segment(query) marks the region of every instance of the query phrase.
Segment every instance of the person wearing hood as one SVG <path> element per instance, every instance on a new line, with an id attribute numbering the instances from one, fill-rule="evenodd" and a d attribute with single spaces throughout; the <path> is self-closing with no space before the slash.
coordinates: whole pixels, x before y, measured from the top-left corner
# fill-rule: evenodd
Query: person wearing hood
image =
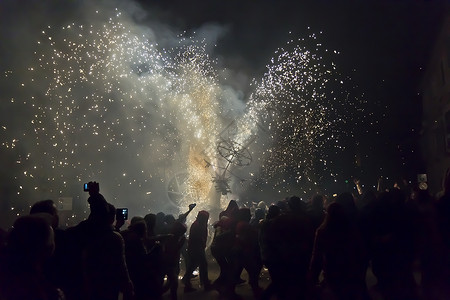
<path id="1" fill-rule="evenodd" d="M 191 226 L 189 233 L 188 245 L 189 265 L 184 276 L 182 280 L 185 286 L 184 291 L 189 292 L 196 290 L 192 286 L 190 279 L 192 272 L 199 266 L 200 277 L 200 281 L 206 291 L 211 289 L 211 284 L 208 278 L 208 268 L 205 251 L 208 233 L 207 224 L 208 226 L 209 212 L 202 210 L 198 214 L 196 219 Z"/>

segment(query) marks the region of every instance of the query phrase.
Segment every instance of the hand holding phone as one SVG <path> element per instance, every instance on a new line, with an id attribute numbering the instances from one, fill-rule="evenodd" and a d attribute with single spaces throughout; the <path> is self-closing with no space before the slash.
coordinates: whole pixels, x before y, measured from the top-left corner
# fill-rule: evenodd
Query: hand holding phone
<path id="1" fill-rule="evenodd" d="M 117 208 L 116 211 L 116 220 L 119 219 L 128 220 L 128 208 Z"/>
<path id="2" fill-rule="evenodd" d="M 85 192 L 89 192 L 90 195 L 97 194 L 99 193 L 99 183 L 90 181 L 91 182 L 85 183 L 84 183 L 83 187 L 83 191 Z"/>

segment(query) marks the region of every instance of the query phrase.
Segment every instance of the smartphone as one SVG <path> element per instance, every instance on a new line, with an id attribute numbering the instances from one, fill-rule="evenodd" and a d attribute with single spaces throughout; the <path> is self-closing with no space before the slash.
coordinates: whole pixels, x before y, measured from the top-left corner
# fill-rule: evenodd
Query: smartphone
<path id="1" fill-rule="evenodd" d="M 98 191 L 99 189 L 99 184 L 96 182 L 90 182 L 88 183 L 84 183 L 83 186 L 83 191 L 85 192 L 89 192 L 91 188 L 94 191 Z"/>
<path id="2" fill-rule="evenodd" d="M 124 221 L 125 220 L 128 220 L 128 208 L 117 208 L 116 211 L 116 219 L 118 215 L 119 216 L 123 216 Z"/>

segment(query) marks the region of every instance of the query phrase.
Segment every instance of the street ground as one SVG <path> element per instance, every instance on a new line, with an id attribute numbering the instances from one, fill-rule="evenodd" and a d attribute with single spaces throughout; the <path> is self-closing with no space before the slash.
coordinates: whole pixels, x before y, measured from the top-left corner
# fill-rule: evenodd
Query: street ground
<path id="1" fill-rule="evenodd" d="M 219 293 L 215 290 L 209 291 L 204 291 L 200 285 L 199 278 L 198 276 L 190 280 L 193 287 L 197 289 L 197 291 L 186 293 L 184 293 L 184 286 L 181 281 L 179 282 L 178 295 L 178 300 L 195 300 L 199 299 L 224 300 L 219 297 Z M 383 298 L 377 290 L 376 286 L 377 280 L 369 268 L 367 273 L 366 280 L 369 291 L 369 293 L 373 300 L 383 300 Z M 252 291 L 248 283 L 247 282 L 236 286 L 236 293 L 240 296 L 242 300 L 250 300 L 254 299 Z M 220 270 L 217 264 L 211 256 L 208 256 L 208 265 L 209 279 L 213 282 L 219 275 Z M 263 268 L 260 277 L 259 284 L 264 290 L 270 283 L 270 278 L 267 269 Z M 248 276 L 245 270 L 241 273 L 241 278 L 248 281 Z M 163 295 L 163 300 L 170 300 L 169 292 Z M 184 272 L 184 266 L 182 263 L 182 269 L 180 273 L 180 279 Z M 417 278 L 418 282 L 420 280 L 418 276 Z"/>

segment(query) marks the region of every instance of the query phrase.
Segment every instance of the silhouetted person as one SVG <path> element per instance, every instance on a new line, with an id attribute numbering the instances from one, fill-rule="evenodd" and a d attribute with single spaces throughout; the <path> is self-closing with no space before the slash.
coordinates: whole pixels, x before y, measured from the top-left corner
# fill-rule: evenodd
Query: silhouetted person
<path id="1" fill-rule="evenodd" d="M 233 248 L 235 244 L 235 230 L 237 219 L 237 215 L 239 208 L 235 200 L 230 200 L 230 201 L 226 209 L 219 214 L 219 220 L 214 225 L 214 236 L 210 248 L 212 254 L 220 268 L 220 272 L 219 277 L 214 281 L 214 286 L 219 292 L 221 294 L 230 298 L 234 293 L 234 289 L 236 282 L 236 278 L 240 275 L 235 275 L 234 271 Z"/>
<path id="2" fill-rule="evenodd" d="M 270 230 L 272 230 L 271 226 L 275 218 L 281 214 L 279 207 L 275 205 L 271 205 L 268 210 L 266 217 L 261 223 L 259 229 L 259 241 L 261 256 L 263 263 L 269 268 L 268 266 L 271 265 L 270 259 L 274 257 L 270 252 L 271 248 L 270 241 L 271 234 Z"/>
<path id="3" fill-rule="evenodd" d="M 277 293 L 278 283 L 282 278 L 281 274 L 276 273 L 282 271 L 277 267 L 278 261 L 280 258 L 276 246 L 272 243 L 276 242 L 276 232 L 274 231 L 273 220 L 281 214 L 281 211 L 279 207 L 275 205 L 271 205 L 268 210 L 266 217 L 261 223 L 259 233 L 259 240 L 260 250 L 262 262 L 267 268 L 272 279 L 271 283 L 269 285 L 263 293 L 262 299 L 270 299 L 273 294 Z"/>
<path id="4" fill-rule="evenodd" d="M 260 208 L 258 208 L 255 210 L 255 214 L 253 218 L 251 219 L 250 224 L 251 226 L 256 227 L 259 225 L 260 221 L 262 221 L 263 220 L 265 216 L 265 212 L 264 209 Z"/>
<path id="5" fill-rule="evenodd" d="M 156 215 L 154 230 L 155 235 L 164 234 L 165 234 L 164 229 L 165 231 L 165 226 L 164 222 L 165 214 L 162 212 L 158 212 Z"/>
<path id="6" fill-rule="evenodd" d="M 219 220 L 222 216 L 226 216 L 232 219 L 236 217 L 235 216 L 237 212 L 239 209 L 237 202 L 234 200 L 230 200 L 230 201 L 226 209 L 220 213 L 219 214 Z"/>
<path id="7" fill-rule="evenodd" d="M 181 223 L 186 225 L 186 221 L 188 216 L 192 210 L 196 207 L 196 204 L 194 203 L 190 204 L 189 204 L 188 210 L 186 212 L 179 215 L 177 221 Z M 181 254 L 184 262 L 185 268 L 186 269 L 187 269 L 189 257 L 187 253 L 187 240 L 185 240 L 181 250 Z"/>
<path id="8" fill-rule="evenodd" d="M 9 234 L 6 247 L 0 258 L 0 298 L 7 300 L 40 299 L 46 299 L 51 300 L 64 299 L 63 293 L 52 285 L 49 280 L 45 277 L 43 270 L 45 262 L 52 254 L 54 250 L 54 240 L 53 231 L 50 225 L 50 215 L 46 221 L 45 217 L 34 215 L 20 217 L 16 220 L 10 233 Z"/>
<path id="9" fill-rule="evenodd" d="M 45 264 L 44 272 L 49 279 L 51 280 L 52 284 L 59 288 L 64 289 L 68 284 L 65 280 L 70 272 L 66 254 L 68 250 L 67 248 L 66 235 L 65 231 L 59 228 L 59 217 L 57 208 L 53 200 L 48 199 L 48 200 L 39 201 L 32 205 L 30 211 L 30 215 L 46 213 L 51 216 L 51 225 L 54 232 L 55 250 L 51 258 Z"/>
<path id="10" fill-rule="evenodd" d="M 53 229 L 54 229 L 58 228 L 59 224 L 59 220 L 58 211 L 56 205 L 53 200 L 47 199 L 49 200 L 45 200 L 39 201 L 37 202 L 32 205 L 30 211 L 30 215 L 40 213 L 46 213 L 52 216 L 52 223 L 51 225 Z"/>
<path id="11" fill-rule="evenodd" d="M 133 217 L 127 230 L 122 231 L 121 234 L 123 236 L 125 244 L 125 253 L 126 261 L 130 277 L 133 283 L 135 294 L 135 300 L 143 299 L 147 299 L 151 293 L 149 289 L 149 271 L 147 264 L 147 252 L 144 241 L 145 241 L 147 234 L 147 226 L 143 217 Z"/>
<path id="12" fill-rule="evenodd" d="M 120 234 L 113 230 L 112 224 L 115 213 L 115 208 L 113 211 L 104 198 L 99 192 L 98 184 L 89 182 L 90 186 L 89 192 L 90 196 L 88 200 L 91 212 L 87 220 L 83 221 L 75 227 L 69 228 L 66 231 L 70 238 L 71 258 L 71 268 L 70 279 L 71 285 L 69 291 L 70 299 L 117 299 L 119 292 L 123 292 L 126 297 L 130 297 L 134 294 L 132 283 L 129 277 L 125 259 L 125 250 L 123 238 Z"/>
<path id="13" fill-rule="evenodd" d="M 212 287 L 208 278 L 208 266 L 205 251 L 208 233 L 207 224 L 208 226 L 209 212 L 202 210 L 198 214 L 196 219 L 191 226 L 189 234 L 188 245 L 189 265 L 184 276 L 182 280 L 185 285 L 185 292 L 189 292 L 195 290 L 192 286 L 190 279 L 192 272 L 199 266 L 200 281 L 206 291 Z"/>
<path id="14" fill-rule="evenodd" d="M 233 271 L 232 248 L 235 242 L 235 230 L 233 227 L 235 223 L 232 219 L 226 216 L 222 216 L 219 221 L 214 224 L 214 236 L 210 247 L 212 255 L 220 267 L 220 272 L 218 277 L 214 282 L 214 287 L 222 294 L 228 295 L 233 293 L 234 290 L 235 278 Z"/>
<path id="15" fill-rule="evenodd" d="M 427 190 L 422 190 L 415 188 L 411 195 L 411 199 L 408 200 L 407 205 L 408 210 L 412 213 L 413 219 L 412 229 L 415 233 L 416 249 L 411 249 L 411 251 L 417 251 L 417 256 L 420 262 L 422 294 L 424 299 L 430 300 L 437 299 L 445 299 L 442 288 L 442 265 L 444 252 L 442 252 L 444 249 L 438 225 L 438 213 L 433 199 Z"/>
<path id="16" fill-rule="evenodd" d="M 285 199 L 277 201 L 276 206 L 280 208 L 281 212 L 281 213 L 285 213 L 289 211 L 288 199 L 290 198 L 285 198 Z"/>
<path id="17" fill-rule="evenodd" d="M 352 194 L 347 192 L 339 194 L 334 201 L 339 204 L 341 205 L 346 217 L 352 222 L 356 222 L 358 216 L 358 212 L 354 198 Z"/>
<path id="18" fill-rule="evenodd" d="M 239 279 L 243 268 L 247 271 L 249 278 L 249 283 L 256 298 L 260 297 L 261 290 L 258 283 L 262 265 L 261 255 L 258 240 L 258 227 L 250 225 L 251 214 L 249 208 L 240 208 L 237 214 L 235 256 L 237 268 L 236 269 L 235 278 Z"/>
<path id="19" fill-rule="evenodd" d="M 324 201 L 324 197 L 321 195 L 315 195 L 311 200 L 308 207 L 307 211 L 311 221 L 314 231 L 321 225 L 325 217 Z"/>
<path id="20" fill-rule="evenodd" d="M 415 257 L 414 232 L 414 227 L 412 222 L 411 215 L 405 207 L 405 196 L 401 190 L 393 189 L 391 191 L 381 194 L 370 216 L 369 235 L 370 233 L 370 252 L 372 260 L 372 270 L 378 281 L 378 286 L 385 299 L 416 299 L 415 291 L 416 285 L 413 277 L 412 266 Z"/>
<path id="21" fill-rule="evenodd" d="M 115 231 L 119 232 L 121 231 L 121 227 L 125 224 L 125 217 L 122 211 L 119 209 L 120 210 L 116 210 L 115 219 L 114 229 Z"/>
<path id="22" fill-rule="evenodd" d="M 187 229 L 185 224 L 179 221 L 172 222 L 169 232 L 172 236 L 168 238 L 165 242 L 163 256 L 163 274 L 167 276 L 167 284 L 166 289 L 170 289 L 170 296 L 172 300 L 177 300 L 178 277 L 180 272 L 180 260 L 181 250 L 186 240 L 185 234 Z"/>
<path id="23" fill-rule="evenodd" d="M 93 233 L 92 238 L 83 250 L 84 285 L 86 289 L 86 299 L 117 299 L 119 292 L 123 292 L 127 298 L 133 294 L 133 286 L 129 276 L 125 258 L 125 248 L 124 241 L 121 235 L 112 229 L 115 213 L 115 206 L 106 204 L 106 219 L 104 222 L 102 214 L 96 215 L 97 221 L 95 225 L 100 230 Z M 91 200 L 91 207 L 92 205 L 95 200 Z"/>
<path id="24" fill-rule="evenodd" d="M 163 257 L 164 243 L 171 235 L 163 234 L 156 234 L 155 228 L 158 218 L 160 218 L 160 231 L 164 230 L 162 222 L 165 215 L 162 213 L 158 213 L 157 215 L 153 214 L 147 214 L 144 219 L 147 225 L 147 236 L 145 243 L 147 250 L 147 258 L 146 267 L 149 271 L 149 279 L 148 288 L 151 293 L 151 299 L 158 299 L 161 297 L 163 290 L 164 277 L 163 262 Z"/>
<path id="25" fill-rule="evenodd" d="M 271 275 L 275 292 L 280 299 L 304 299 L 306 296 L 307 288 L 306 284 L 314 238 L 314 231 L 310 221 L 307 216 L 306 211 L 306 204 L 301 201 L 299 197 L 293 196 L 288 199 L 289 211 L 281 215 L 274 219 L 271 228 L 268 232 L 267 239 L 270 243 L 271 262 L 277 262 L 272 264 L 272 268 Z"/>
<path id="26" fill-rule="evenodd" d="M 147 228 L 147 238 L 155 236 L 154 227 L 155 229 L 156 221 L 156 215 L 151 213 L 145 215 L 144 220 L 146 222 Z"/>
<path id="27" fill-rule="evenodd" d="M 163 222 L 164 226 L 162 232 L 164 234 L 169 234 L 172 227 L 176 220 L 174 216 L 172 214 L 168 214 L 164 216 Z"/>
<path id="28" fill-rule="evenodd" d="M 364 244 L 361 237 L 355 221 L 351 216 L 347 215 L 343 206 L 336 202 L 328 206 L 326 217 L 322 225 L 317 229 L 311 263 L 311 279 L 313 284 L 317 284 L 320 272 L 323 270 L 324 278 L 324 285 L 328 291 L 333 295 L 332 299 L 344 300 L 359 299 L 363 299 L 365 292 L 365 276 L 366 272 Z"/>

